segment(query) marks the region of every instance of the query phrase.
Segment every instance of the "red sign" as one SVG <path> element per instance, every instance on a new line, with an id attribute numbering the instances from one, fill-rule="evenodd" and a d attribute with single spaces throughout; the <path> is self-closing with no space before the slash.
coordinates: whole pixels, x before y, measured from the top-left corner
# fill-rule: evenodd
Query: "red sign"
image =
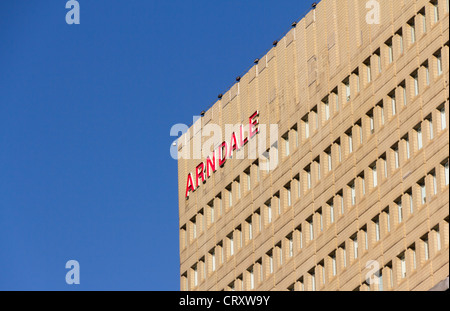
<path id="1" fill-rule="evenodd" d="M 208 156 L 205 162 L 201 162 L 195 169 L 195 174 L 189 173 L 187 177 L 187 181 L 185 199 L 189 198 L 190 192 L 193 192 L 209 179 L 217 170 L 220 167 L 224 166 L 228 158 L 230 158 L 235 150 L 238 151 L 247 144 L 247 142 L 260 132 L 258 127 L 259 121 L 257 118 L 260 112 L 256 111 L 253 115 L 249 117 L 249 136 L 244 138 L 244 126 L 241 125 L 238 133 L 233 132 L 229 141 L 229 143 L 225 141 L 215 150 L 213 152 L 211 156 Z"/>

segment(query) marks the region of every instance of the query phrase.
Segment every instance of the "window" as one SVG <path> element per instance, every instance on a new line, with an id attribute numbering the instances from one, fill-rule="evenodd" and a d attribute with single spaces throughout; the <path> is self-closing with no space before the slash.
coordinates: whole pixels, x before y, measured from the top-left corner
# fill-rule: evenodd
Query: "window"
<path id="1" fill-rule="evenodd" d="M 187 276 L 187 272 L 185 272 L 184 274 L 183 272 L 182 279 L 183 281 L 182 282 L 184 287 L 183 289 L 184 291 L 188 291 L 189 287 L 189 281 Z"/>
<path id="2" fill-rule="evenodd" d="M 429 249 L 429 242 L 428 235 L 426 235 L 421 238 L 421 239 L 423 247 L 424 255 L 424 259 L 425 261 L 429 260 L 430 256 Z"/>
<path id="3" fill-rule="evenodd" d="M 196 217 L 193 217 L 190 222 L 191 222 L 192 234 L 192 238 L 195 239 L 197 238 L 197 228 Z"/>
<path id="4" fill-rule="evenodd" d="M 336 88 L 332 91 L 331 95 L 332 93 L 332 98 L 334 98 L 335 108 L 336 113 L 338 110 L 339 112 L 339 95 L 338 88 Z"/>
<path id="5" fill-rule="evenodd" d="M 254 214 L 254 218 L 255 216 L 257 223 L 258 221 L 258 232 L 259 234 L 262 230 L 262 219 L 260 209 L 257 209 Z"/>
<path id="6" fill-rule="evenodd" d="M 291 131 L 292 131 L 294 139 L 295 139 L 295 147 L 298 147 L 299 145 L 299 141 L 298 132 L 297 125 L 293 126 L 295 127 L 292 127 Z"/>
<path id="7" fill-rule="evenodd" d="M 336 194 L 336 199 L 340 205 L 341 207 L 341 214 L 342 216 L 345 212 L 344 203 L 343 195 L 343 191 L 342 190 L 340 191 Z"/>
<path id="8" fill-rule="evenodd" d="M 372 172 L 372 180 L 373 186 L 374 188 L 378 186 L 378 182 L 377 169 L 377 164 L 375 161 L 370 167 L 370 168 Z"/>
<path id="9" fill-rule="evenodd" d="M 194 287 L 198 286 L 198 273 L 197 264 L 192 267 L 193 275 Z"/>
<path id="10" fill-rule="evenodd" d="M 362 195 L 365 195 L 366 193 L 365 180 L 365 176 L 363 171 L 359 176 L 358 174 L 358 178 L 360 182 L 361 191 Z"/>
<path id="11" fill-rule="evenodd" d="M 218 207 L 219 217 L 222 215 L 223 215 L 223 209 L 222 198 L 222 194 L 220 194 L 216 196 L 216 203 Z"/>
<path id="12" fill-rule="evenodd" d="M 406 278 L 406 262 L 405 253 L 403 253 L 397 257 L 400 263 L 400 272 L 401 278 Z"/>
<path id="13" fill-rule="evenodd" d="M 297 185 L 297 199 L 300 199 L 301 195 L 301 189 L 300 174 L 299 174 L 294 177 L 294 180 Z"/>
<path id="14" fill-rule="evenodd" d="M 314 161 L 315 170 L 317 175 L 316 174 L 317 180 L 317 181 L 321 179 L 321 172 L 320 157 L 317 157 Z"/>
<path id="15" fill-rule="evenodd" d="M 185 225 L 181 227 L 180 232 L 180 243 L 182 247 L 183 250 L 187 245 L 187 239 L 188 241 L 187 236 L 186 225 Z"/>
<path id="16" fill-rule="evenodd" d="M 309 238 L 311 242 L 314 238 L 314 229 L 313 216 L 312 216 L 308 219 L 307 220 L 309 231 Z"/>
<path id="17" fill-rule="evenodd" d="M 363 132 L 362 121 L 360 118 L 355 124 L 355 131 L 356 129 L 359 133 L 359 144 L 362 145 L 363 143 Z"/>
<path id="18" fill-rule="evenodd" d="M 403 99 L 403 106 L 406 106 L 407 104 L 407 97 L 406 86 L 406 82 L 404 81 L 401 83 L 400 83 L 398 87 L 399 87 L 401 95 L 402 95 Z"/>
<path id="19" fill-rule="evenodd" d="M 376 275 L 378 278 L 378 284 L 377 282 L 378 287 L 378 291 L 382 291 L 384 290 L 383 285 L 383 277 L 382 270 L 379 270 L 376 274 Z"/>
<path id="20" fill-rule="evenodd" d="M 211 270 L 214 271 L 216 270 L 216 258 L 215 249 L 211 249 L 213 250 L 210 250 L 209 255 L 210 253 L 211 266 Z"/>
<path id="21" fill-rule="evenodd" d="M 315 272 L 313 268 L 311 271 L 310 269 L 309 275 L 310 273 L 311 285 L 311 291 L 316 291 L 316 283 Z"/>
<path id="22" fill-rule="evenodd" d="M 241 192 L 240 177 L 239 177 L 235 180 L 234 185 L 236 189 L 238 199 L 242 198 L 241 197 Z"/>
<path id="23" fill-rule="evenodd" d="M 392 266 L 392 261 L 387 264 L 385 269 L 387 270 L 390 280 L 390 289 L 393 289 L 394 287 L 394 278 Z"/>
<path id="24" fill-rule="evenodd" d="M 299 287 L 300 291 L 305 291 L 305 288 L 304 279 L 302 276 L 297 282 L 299 283 Z"/>
<path id="25" fill-rule="evenodd" d="M 421 203 L 423 206 L 426 202 L 426 190 L 425 181 L 422 179 L 418 184 L 419 186 L 421 198 Z"/>
<path id="26" fill-rule="evenodd" d="M 272 221 L 272 209 L 271 204 L 269 201 L 266 206 L 267 206 L 267 217 L 268 223 L 271 223 Z"/>
<path id="27" fill-rule="evenodd" d="M 241 225 L 240 225 L 235 229 L 236 235 L 239 239 L 239 243 L 238 245 L 239 249 L 243 247 L 243 234 Z"/>
<path id="28" fill-rule="evenodd" d="M 281 208 L 281 201 L 279 192 L 277 192 L 274 196 L 275 202 L 277 206 L 278 214 L 280 215 L 282 211 Z"/>
<path id="29" fill-rule="evenodd" d="M 399 198 L 395 201 L 396 207 L 397 205 L 398 217 L 398 223 L 402 223 L 403 221 L 403 207 L 401 198 Z"/>
<path id="30" fill-rule="evenodd" d="M 428 61 L 422 64 L 423 69 L 424 68 L 426 80 L 426 84 L 429 85 L 430 85 L 430 73 L 429 68 Z"/>
<path id="31" fill-rule="evenodd" d="M 435 243 L 437 251 L 440 251 L 442 247 L 441 242 L 441 237 L 440 235 L 439 224 L 432 229 L 432 234 L 433 234 L 435 239 Z"/>
<path id="32" fill-rule="evenodd" d="M 253 238 L 253 231 L 252 220 L 250 216 L 249 218 L 247 218 L 246 222 L 247 226 L 248 240 L 252 240 Z"/>
<path id="33" fill-rule="evenodd" d="M 226 191 L 228 195 L 228 207 L 230 207 L 230 209 L 233 205 L 233 199 L 232 184 L 231 184 L 226 187 Z"/>
<path id="34" fill-rule="evenodd" d="M 400 54 L 403 54 L 404 48 L 403 37 L 403 33 L 402 29 L 399 29 L 396 34 L 396 35 L 398 39 L 399 46 L 400 52 Z"/>
<path id="35" fill-rule="evenodd" d="M 415 23 L 414 18 L 412 18 L 408 23 L 408 24 L 410 31 L 410 36 L 411 44 L 414 44 L 416 40 Z"/>
<path id="36" fill-rule="evenodd" d="M 307 188 L 308 190 L 311 189 L 311 168 L 309 164 L 305 169 L 306 176 Z"/>
<path id="37" fill-rule="evenodd" d="M 444 178 L 445 186 L 448 186 L 449 184 L 449 160 L 447 157 L 447 161 L 446 159 L 442 164 L 444 172 Z"/>
<path id="38" fill-rule="evenodd" d="M 289 132 L 285 133 L 287 134 L 284 134 L 282 138 L 284 142 L 284 149 L 285 155 L 286 157 L 290 155 L 289 136 Z"/>
<path id="39" fill-rule="evenodd" d="M 294 248 L 293 235 L 291 234 L 287 236 L 288 243 L 289 249 L 289 257 L 293 257 L 294 253 Z"/>
<path id="40" fill-rule="evenodd" d="M 395 90 L 391 92 L 389 96 L 390 98 L 391 104 L 391 108 L 392 116 L 395 116 L 397 112 L 396 102 L 395 91 Z"/>
<path id="41" fill-rule="evenodd" d="M 399 151 L 398 144 L 395 144 L 395 145 L 391 147 L 392 152 L 394 157 L 394 165 L 395 169 L 398 169 L 400 167 L 399 156 Z"/>
<path id="42" fill-rule="evenodd" d="M 371 134 L 373 134 L 375 130 L 375 125 L 374 118 L 373 109 L 372 109 L 366 114 L 369 121 L 369 129 Z"/>
<path id="43" fill-rule="evenodd" d="M 388 56 L 389 64 L 393 62 L 393 57 L 394 57 L 393 53 L 393 49 L 392 38 L 390 39 L 385 43 L 387 48 L 388 54 Z"/>
<path id="44" fill-rule="evenodd" d="M 334 205 L 333 200 L 329 200 L 327 204 L 329 208 L 330 212 L 330 223 L 334 223 L 335 221 L 335 216 Z"/>
<path id="45" fill-rule="evenodd" d="M 354 260 L 355 259 L 359 258 L 358 257 L 358 241 L 356 233 L 351 239 L 352 239 Z"/>
<path id="46" fill-rule="evenodd" d="M 438 108 L 440 117 L 441 129 L 441 130 L 445 130 L 447 126 L 446 115 L 445 105 L 443 104 Z"/>
<path id="47" fill-rule="evenodd" d="M 352 76 L 355 82 L 356 86 L 356 90 L 359 94 L 360 90 L 360 84 L 359 69 L 357 69 L 353 71 Z"/>
<path id="48" fill-rule="evenodd" d="M 343 81 L 344 87 L 345 87 L 346 101 L 349 102 L 351 98 L 351 93 L 350 80 L 348 77 L 347 79 Z"/>
<path id="49" fill-rule="evenodd" d="M 291 186 L 289 182 L 285 187 L 286 194 L 287 206 L 291 206 L 292 205 L 291 190 Z"/>
<path id="50" fill-rule="evenodd" d="M 229 255 L 232 256 L 234 255 L 234 240 L 233 233 L 231 233 L 227 236 L 229 243 Z"/>
<path id="51" fill-rule="evenodd" d="M 416 254 L 416 249 L 415 244 L 413 244 L 408 247 L 408 253 L 411 257 L 412 263 L 412 268 L 414 271 L 417 267 Z"/>
<path id="52" fill-rule="evenodd" d="M 410 149 L 409 136 L 407 133 L 404 137 L 403 135 L 402 141 L 404 142 L 404 145 L 406 153 L 406 159 L 410 159 Z"/>
<path id="53" fill-rule="evenodd" d="M 438 76 L 442 75 L 443 71 L 442 62 L 442 56 L 440 51 L 434 55 L 436 62 L 437 70 L 437 74 Z"/>
<path id="54" fill-rule="evenodd" d="M 337 274 L 337 270 L 336 253 L 334 252 L 331 254 L 330 255 L 332 268 L 332 272 L 333 276 L 336 276 Z"/>
<path id="55" fill-rule="evenodd" d="M 380 158 L 379 160 L 381 161 L 383 167 L 384 173 L 384 177 L 387 178 L 388 176 L 388 171 L 387 164 L 386 153 L 384 153 Z"/>
<path id="56" fill-rule="evenodd" d="M 319 219 L 320 227 L 320 231 L 323 231 L 323 215 L 322 210 L 321 208 L 316 211 L 318 212 L 316 212 Z"/>
<path id="57" fill-rule="evenodd" d="M 425 8 L 423 8 L 423 9 L 419 11 L 419 15 L 422 19 L 423 34 L 424 33 L 428 32 L 427 31 L 427 24 Z"/>
<path id="58" fill-rule="evenodd" d="M 247 186 L 247 191 L 250 191 L 251 189 L 251 168 L 249 168 L 251 167 L 247 168 L 244 172 L 246 179 L 245 178 Z"/>
<path id="59" fill-rule="evenodd" d="M 307 115 L 304 117 L 303 117 L 302 121 L 305 135 L 305 139 L 308 139 L 310 135 L 309 117 L 308 115 Z"/>
<path id="60" fill-rule="evenodd" d="M 294 233 L 297 240 L 297 242 L 296 242 L 300 250 L 301 249 L 303 248 L 303 238 L 302 229 L 301 225 L 295 229 Z"/>
<path id="61" fill-rule="evenodd" d="M 251 267 L 247 270 L 249 275 L 249 286 L 250 290 L 253 290 L 255 285 L 254 274 L 254 270 L 253 266 Z"/>
<path id="62" fill-rule="evenodd" d="M 418 71 L 415 71 L 415 72 L 411 74 L 411 77 L 413 81 L 414 87 L 414 95 L 417 96 L 419 95 L 419 78 Z"/>
<path id="63" fill-rule="evenodd" d="M 387 230 L 387 232 L 390 232 L 391 231 L 390 218 L 390 214 L 389 207 L 387 207 L 387 208 L 383 210 L 383 216 L 386 218 L 384 218 L 386 222 Z"/>
<path id="64" fill-rule="evenodd" d="M 325 152 L 326 154 L 328 167 L 328 171 L 331 171 L 332 169 L 332 156 L 331 147 L 329 147 Z"/>
<path id="65" fill-rule="evenodd" d="M 340 162 L 342 162 L 342 152 L 341 143 L 340 139 L 337 139 L 334 143 L 335 146 L 337 150 L 338 156 L 339 163 Z"/>
<path id="66" fill-rule="evenodd" d="M 324 111 L 325 120 L 329 120 L 330 116 L 330 113 L 329 100 L 327 96 L 323 101 L 323 105 Z"/>
<path id="67" fill-rule="evenodd" d="M 273 253 L 273 252 L 274 251 L 271 251 L 267 253 L 268 263 L 269 268 L 269 272 L 271 275 L 274 271 Z"/>
<path id="68" fill-rule="evenodd" d="M 362 234 L 364 238 L 365 248 L 367 251 L 369 248 L 369 244 L 368 235 L 367 226 L 363 226 L 360 230 L 360 231 Z"/>
<path id="69" fill-rule="evenodd" d="M 374 54 L 375 57 L 378 64 L 378 68 L 380 74 L 382 70 L 382 61 L 380 49 L 377 49 Z"/>
<path id="70" fill-rule="evenodd" d="M 352 129 L 350 128 L 346 133 L 348 141 L 348 149 L 350 155 L 353 151 L 353 138 Z"/>
<path id="71" fill-rule="evenodd" d="M 381 237 L 380 232 L 381 234 L 380 229 L 380 220 L 378 215 L 377 217 L 376 217 L 372 220 L 374 224 L 375 232 L 375 239 L 377 242 L 380 241 Z"/>
<path id="72" fill-rule="evenodd" d="M 322 277 L 322 285 L 325 285 L 326 283 L 326 275 L 324 262 L 322 260 L 322 262 L 318 264 L 318 267 Z"/>
<path id="73" fill-rule="evenodd" d="M 414 212 L 414 203 L 412 194 L 412 190 L 410 187 L 405 193 L 405 200 L 406 198 L 409 202 L 410 214 L 412 215 Z"/>
<path id="74" fill-rule="evenodd" d="M 430 182 L 432 182 L 433 195 L 436 195 L 437 193 L 437 182 L 435 170 L 432 170 L 432 171 L 428 173 Z"/>
<path id="75" fill-rule="evenodd" d="M 365 65 L 366 71 L 367 83 L 370 83 L 372 79 L 371 65 L 370 58 L 368 59 L 364 62 L 364 67 Z"/>
<path id="76" fill-rule="evenodd" d="M 385 121 L 384 107 L 383 102 L 384 101 L 380 101 L 376 106 L 376 109 L 378 113 L 379 121 L 382 124 L 380 125 L 384 125 Z"/>
<path id="77" fill-rule="evenodd" d="M 223 242 L 222 241 L 217 244 L 217 248 L 219 249 L 221 262 L 223 264 L 225 259 L 224 252 Z"/>
<path id="78" fill-rule="evenodd" d="M 350 189 L 351 201 L 351 202 L 353 206 L 356 205 L 356 193 L 355 182 L 354 180 L 348 185 Z"/>
<path id="79" fill-rule="evenodd" d="M 259 160 L 255 161 L 253 165 L 255 166 L 255 168 L 257 176 L 257 182 L 261 181 L 260 180 L 260 172 L 259 161 L 257 161 Z"/>
<path id="80" fill-rule="evenodd" d="M 435 23 L 437 23 L 439 20 L 439 11 L 438 0 L 435 0 L 430 2 L 433 8 L 434 22 Z"/>
<path id="81" fill-rule="evenodd" d="M 417 140 L 417 150 L 418 150 L 422 149 L 423 145 L 423 139 L 422 128 L 420 124 L 416 126 L 415 129 Z"/>
<path id="82" fill-rule="evenodd" d="M 319 117 L 317 107 L 316 105 L 311 111 L 312 114 L 315 122 L 315 130 L 317 131 L 319 127 Z"/>
<path id="83" fill-rule="evenodd" d="M 339 246 L 339 250 L 340 250 L 342 255 L 343 267 L 345 268 L 347 265 L 347 257 L 345 243 L 344 243 Z"/>
<path id="84" fill-rule="evenodd" d="M 281 243 L 280 241 L 276 246 L 276 251 L 278 255 L 278 266 L 281 266 L 283 263 L 283 253 Z"/>
<path id="85" fill-rule="evenodd" d="M 212 200 L 212 201 L 208 203 L 209 216 L 209 220 L 210 224 L 214 223 L 215 221 L 215 215 L 214 204 L 214 200 Z"/>
<path id="86" fill-rule="evenodd" d="M 429 130 L 430 134 L 430 139 L 431 141 L 434 137 L 434 136 L 433 119 L 431 115 L 432 114 L 428 115 L 425 119 L 428 123 Z"/>

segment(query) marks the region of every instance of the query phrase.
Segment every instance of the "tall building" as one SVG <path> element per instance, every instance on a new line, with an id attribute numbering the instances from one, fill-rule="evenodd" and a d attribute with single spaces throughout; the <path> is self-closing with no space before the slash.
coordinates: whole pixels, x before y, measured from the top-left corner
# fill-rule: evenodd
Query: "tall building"
<path id="1" fill-rule="evenodd" d="M 297 291 L 330 290 L 429 290 L 449 276 L 449 0 L 372 0 L 368 9 L 362 0 L 322 0 L 280 40 L 244 75 L 178 140 L 178 150 L 182 157 L 178 162 L 180 234 L 180 290 L 293 290 Z M 202 157 L 195 159 L 196 138 L 205 143 L 210 139 L 199 134 L 211 124 L 217 124 L 224 133 Z M 267 143 L 266 151 L 258 157 L 250 156 L 255 141 Z M 277 143 L 263 132 L 273 124 L 278 128 Z M 225 133 L 226 124 L 244 124 L 231 133 Z"/>

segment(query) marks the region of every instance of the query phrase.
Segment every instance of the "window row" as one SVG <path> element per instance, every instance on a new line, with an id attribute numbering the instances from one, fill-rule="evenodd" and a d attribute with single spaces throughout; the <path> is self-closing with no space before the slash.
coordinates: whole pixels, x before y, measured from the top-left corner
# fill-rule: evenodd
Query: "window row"
<path id="1" fill-rule="evenodd" d="M 410 245 L 408 248 L 382 267 L 379 267 L 379 263 L 374 261 L 367 262 L 365 271 L 367 280 L 353 290 L 391 290 L 402 283 L 405 278 L 416 271 L 421 265 L 425 265 L 432 257 L 438 255 L 443 248 L 448 248 L 449 242 L 449 216 L 432 228 L 432 230 Z M 367 250 L 368 238 L 368 230 L 372 231 L 373 236 L 377 237 L 380 225 L 379 215 L 371 223 L 361 228 L 359 232 L 354 234 L 315 266 L 289 286 L 286 290 L 293 291 L 314 291 L 322 289 L 326 284 L 332 282 L 334 278 L 349 266 L 357 259 L 361 257 L 363 252 Z"/>

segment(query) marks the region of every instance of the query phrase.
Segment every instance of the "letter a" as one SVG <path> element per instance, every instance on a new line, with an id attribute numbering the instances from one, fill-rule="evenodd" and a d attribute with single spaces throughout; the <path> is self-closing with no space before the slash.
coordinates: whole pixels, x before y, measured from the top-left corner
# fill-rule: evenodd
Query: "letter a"
<path id="1" fill-rule="evenodd" d="M 70 285 L 75 284 L 80 284 L 80 266 L 78 261 L 74 260 L 69 260 L 66 264 L 66 269 L 72 269 L 66 273 L 66 283 Z"/>
<path id="2" fill-rule="evenodd" d="M 374 24 L 380 24 L 380 3 L 376 0 L 371 0 L 366 3 L 366 9 L 370 9 L 370 10 L 366 15 L 366 20 L 367 24 L 373 25 Z"/>
<path id="3" fill-rule="evenodd" d="M 80 24 L 80 7 L 78 1 L 74 0 L 69 0 L 66 4 L 66 9 L 71 9 L 66 15 L 66 23 L 70 25 L 73 24 Z"/>

